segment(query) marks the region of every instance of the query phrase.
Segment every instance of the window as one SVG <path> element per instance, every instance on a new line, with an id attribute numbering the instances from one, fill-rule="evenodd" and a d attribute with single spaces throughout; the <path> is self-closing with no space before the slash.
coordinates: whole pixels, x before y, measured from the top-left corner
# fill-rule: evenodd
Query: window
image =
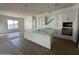
<path id="1" fill-rule="evenodd" d="M 18 21 L 14 21 L 14 27 L 15 29 L 18 28 Z"/>
<path id="2" fill-rule="evenodd" d="M 18 21 L 16 20 L 9 20 L 7 21 L 8 27 L 8 29 L 17 29 L 18 27 Z"/>
<path id="3" fill-rule="evenodd" d="M 13 29 L 13 20 L 9 20 L 7 21 L 8 25 L 8 29 Z"/>

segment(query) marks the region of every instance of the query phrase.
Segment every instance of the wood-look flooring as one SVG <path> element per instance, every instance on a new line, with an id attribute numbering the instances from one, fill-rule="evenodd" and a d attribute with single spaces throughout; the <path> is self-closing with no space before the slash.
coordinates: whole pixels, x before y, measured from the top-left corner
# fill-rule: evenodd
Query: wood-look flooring
<path id="1" fill-rule="evenodd" d="M 55 55 L 79 55 L 79 48 L 78 48 L 76 43 L 74 43 L 71 41 L 66 40 L 64 39 L 58 38 L 54 38 L 53 46 L 52 51 L 56 52 L 55 53 Z"/>
<path id="2" fill-rule="evenodd" d="M 13 38 L 15 39 L 11 40 L 16 47 L 25 55 L 70 55 L 79 54 L 79 50 L 76 46 L 76 44 L 70 41 L 65 40 L 63 39 L 57 38 L 53 38 L 53 41 L 52 50 L 50 50 L 37 44 L 32 42 L 27 39 L 25 39 L 20 37 L 16 37 L 18 38 Z"/>
<path id="3" fill-rule="evenodd" d="M 16 47 L 25 55 L 53 55 L 54 53 L 55 52 L 50 52 L 52 51 L 48 49 L 37 44 L 30 41 L 26 39 L 13 39 L 15 40 L 11 40 Z"/>
<path id="4" fill-rule="evenodd" d="M 63 39 L 57 38 L 53 38 L 53 41 L 52 50 L 50 50 L 37 44 L 32 42 L 27 39 L 24 39 L 23 36 L 19 35 L 21 36 L 18 36 L 14 34 L 15 35 L 10 36 L 9 38 L 10 40 L 16 48 L 20 51 L 22 51 L 20 52 L 24 55 L 79 55 L 79 50 L 76 46 L 76 44 L 70 41 L 65 40 Z M 17 37 L 12 37 L 12 36 L 16 36 Z M 10 35 L 10 34 L 9 33 L 9 35 Z"/>

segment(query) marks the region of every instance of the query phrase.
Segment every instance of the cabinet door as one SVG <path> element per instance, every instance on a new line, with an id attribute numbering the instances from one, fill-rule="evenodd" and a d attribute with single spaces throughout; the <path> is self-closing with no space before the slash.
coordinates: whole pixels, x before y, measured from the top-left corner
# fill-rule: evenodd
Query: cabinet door
<path id="1" fill-rule="evenodd" d="M 45 16 L 39 16 L 41 17 L 37 17 L 37 22 L 36 20 L 37 26 L 38 27 L 40 27 L 45 25 Z"/>
<path id="2" fill-rule="evenodd" d="M 57 36 L 61 35 L 62 27 L 62 13 L 58 14 L 57 15 L 57 22 L 55 26 L 56 28 L 56 35 L 59 35 Z"/>
<path id="3" fill-rule="evenodd" d="M 59 14 L 57 20 L 57 29 L 62 29 L 62 14 Z"/>
<path id="4" fill-rule="evenodd" d="M 73 22 L 74 18 L 74 10 L 67 10 L 69 11 L 64 11 L 63 14 L 63 22 Z"/>

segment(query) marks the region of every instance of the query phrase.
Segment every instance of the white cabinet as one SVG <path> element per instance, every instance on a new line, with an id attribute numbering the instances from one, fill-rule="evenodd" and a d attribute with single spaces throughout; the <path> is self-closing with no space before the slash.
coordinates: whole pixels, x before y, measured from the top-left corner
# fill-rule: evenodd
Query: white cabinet
<path id="1" fill-rule="evenodd" d="M 45 16 L 41 16 L 39 19 L 39 24 L 40 26 L 45 25 Z"/>
<path id="2" fill-rule="evenodd" d="M 62 14 L 58 14 L 57 17 L 57 25 L 56 23 L 57 27 L 56 26 L 57 31 L 56 34 L 59 35 L 61 35 L 62 29 Z"/>
<path id="3" fill-rule="evenodd" d="M 45 26 L 45 16 L 39 16 L 41 17 L 37 17 L 36 21 L 37 27 Z"/>
<path id="4" fill-rule="evenodd" d="M 62 29 L 62 14 L 58 14 L 57 17 L 58 15 L 57 20 L 57 29 Z"/>
<path id="5" fill-rule="evenodd" d="M 66 10 L 68 11 L 63 11 L 63 15 L 62 19 L 63 17 L 63 22 L 73 22 L 74 20 L 74 14 L 75 14 L 74 10 Z"/>

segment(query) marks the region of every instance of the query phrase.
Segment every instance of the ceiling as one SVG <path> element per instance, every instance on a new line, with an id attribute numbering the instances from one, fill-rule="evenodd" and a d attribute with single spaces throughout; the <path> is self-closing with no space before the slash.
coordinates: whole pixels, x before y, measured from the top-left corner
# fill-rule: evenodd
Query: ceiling
<path id="1" fill-rule="evenodd" d="M 2 10 L 6 11 L 6 10 L 10 11 L 14 11 L 16 13 L 20 13 L 30 15 L 34 15 L 42 13 L 45 13 L 49 11 L 52 11 L 64 8 L 70 7 L 76 4 L 72 3 L 0 3 L 0 10 Z"/>

